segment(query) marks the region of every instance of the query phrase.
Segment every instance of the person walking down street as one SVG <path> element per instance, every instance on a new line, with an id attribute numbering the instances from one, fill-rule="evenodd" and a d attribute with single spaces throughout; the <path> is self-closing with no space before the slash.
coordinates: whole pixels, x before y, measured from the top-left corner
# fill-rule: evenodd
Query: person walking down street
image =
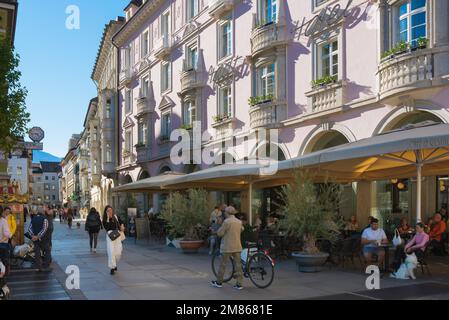
<path id="1" fill-rule="evenodd" d="M 235 274 L 237 283 L 233 288 L 238 290 L 242 290 L 243 272 L 241 261 L 241 254 L 242 250 L 241 239 L 241 234 L 243 229 L 241 221 L 235 217 L 236 211 L 234 207 L 228 207 L 225 211 L 225 217 L 226 219 L 220 229 L 218 230 L 217 235 L 222 238 L 222 242 L 220 250 L 223 255 L 222 260 L 218 274 L 217 280 L 211 282 L 212 287 L 222 288 L 223 279 L 226 271 L 226 266 L 230 258 L 232 257 L 235 263 Z"/>
<path id="2" fill-rule="evenodd" d="M 114 209 L 110 206 L 106 206 L 103 216 L 103 226 L 106 232 L 107 249 L 108 259 L 108 265 L 110 270 L 110 274 L 113 275 L 118 271 L 117 265 L 121 257 L 122 251 L 122 242 L 124 238 L 124 225 L 122 221 L 118 216 L 114 214 Z M 119 236 L 113 240 L 110 238 L 120 230 L 120 236 Z"/>
<path id="3" fill-rule="evenodd" d="M 39 271 L 50 271 L 50 262 L 51 258 L 50 253 L 50 236 L 48 231 L 49 227 L 49 222 L 43 212 L 43 208 L 39 207 L 37 212 L 32 212 L 31 222 L 27 232 L 32 241 L 33 240 L 36 265 Z"/>
<path id="4" fill-rule="evenodd" d="M 69 229 L 73 228 L 72 227 L 73 217 L 73 212 L 71 208 L 69 208 L 67 212 L 67 220 Z"/>
<path id="5" fill-rule="evenodd" d="M 90 244 L 90 251 L 96 253 L 97 246 L 98 242 L 98 235 L 100 231 L 102 228 L 102 223 L 99 212 L 94 208 L 91 208 L 86 220 L 85 229 L 89 234 Z"/>

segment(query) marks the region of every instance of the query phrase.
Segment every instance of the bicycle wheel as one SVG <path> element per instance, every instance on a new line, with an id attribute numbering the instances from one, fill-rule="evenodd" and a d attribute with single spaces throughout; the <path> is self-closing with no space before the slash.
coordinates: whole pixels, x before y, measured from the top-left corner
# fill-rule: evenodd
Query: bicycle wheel
<path id="1" fill-rule="evenodd" d="M 230 258 L 226 264 L 226 271 L 224 275 L 223 282 L 226 283 L 230 281 L 233 277 L 235 270 L 235 266 L 234 262 L 232 258 Z M 218 274 L 222 261 L 223 256 L 220 252 L 216 252 L 213 256 L 212 261 L 212 270 L 216 278 L 217 277 L 218 279 Z"/>
<path id="2" fill-rule="evenodd" d="M 248 263 L 248 268 L 247 272 L 252 283 L 257 287 L 261 289 L 268 288 L 272 283 L 274 279 L 274 267 L 271 259 L 266 255 L 260 252 L 251 257 Z"/>

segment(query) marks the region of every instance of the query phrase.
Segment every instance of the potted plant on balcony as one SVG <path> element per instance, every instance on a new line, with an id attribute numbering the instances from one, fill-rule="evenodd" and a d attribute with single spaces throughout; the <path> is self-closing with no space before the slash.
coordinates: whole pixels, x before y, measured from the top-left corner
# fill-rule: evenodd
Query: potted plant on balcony
<path id="1" fill-rule="evenodd" d="M 418 49 L 423 49 L 427 48 L 429 40 L 430 39 L 428 39 L 424 37 L 421 37 L 417 39 L 417 43 Z"/>
<path id="2" fill-rule="evenodd" d="M 173 238 L 181 237 L 180 245 L 184 253 L 197 253 L 199 248 L 203 247 L 204 241 L 204 232 L 208 223 L 208 215 L 211 210 L 210 203 L 208 199 L 208 194 L 205 190 L 197 189 L 189 189 L 185 195 L 179 192 L 173 193 L 165 203 L 161 212 L 162 218 L 167 222 L 169 233 Z"/>
<path id="3" fill-rule="evenodd" d="M 311 84 L 313 88 L 319 87 L 323 87 L 329 84 L 336 83 L 337 79 L 337 76 L 325 76 L 321 78 L 316 80 L 312 80 Z"/>
<path id="4" fill-rule="evenodd" d="M 146 144 L 144 142 L 140 142 L 136 144 L 135 147 L 136 149 L 140 149 L 146 147 Z"/>
<path id="5" fill-rule="evenodd" d="M 285 204 L 283 208 L 286 215 L 284 220 L 281 220 L 281 224 L 290 236 L 302 239 L 303 243 L 302 251 L 291 253 L 296 260 L 297 265 L 300 272 L 319 272 L 330 255 L 320 251 L 317 243 L 319 239 L 334 241 L 338 237 L 339 231 L 339 227 L 334 220 L 334 213 L 340 201 L 340 192 L 338 186 L 331 184 L 317 185 L 313 183 L 312 176 L 306 172 L 298 171 L 294 173 L 293 182 L 282 189 L 281 195 Z"/>
<path id="6" fill-rule="evenodd" d="M 191 130 L 193 127 L 193 125 L 191 124 L 185 123 L 181 125 L 181 129 L 187 130 Z"/>
<path id="7" fill-rule="evenodd" d="M 274 97 L 274 95 L 270 93 L 270 94 L 258 96 L 252 97 L 251 96 L 248 100 L 249 105 L 252 106 L 273 101 Z"/>

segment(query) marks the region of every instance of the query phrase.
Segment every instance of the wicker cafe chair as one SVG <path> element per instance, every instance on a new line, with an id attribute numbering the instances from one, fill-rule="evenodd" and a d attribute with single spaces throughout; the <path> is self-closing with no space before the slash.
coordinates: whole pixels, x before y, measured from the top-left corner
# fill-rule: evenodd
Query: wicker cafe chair
<path id="1" fill-rule="evenodd" d="M 425 268 L 427 272 L 430 277 L 431 275 L 430 269 L 428 264 L 427 259 L 429 255 L 429 249 L 430 251 L 429 243 L 430 243 L 429 241 L 426 245 L 424 252 L 424 254 L 422 258 L 418 259 L 418 267 L 420 267 L 423 275 L 425 274 Z"/>

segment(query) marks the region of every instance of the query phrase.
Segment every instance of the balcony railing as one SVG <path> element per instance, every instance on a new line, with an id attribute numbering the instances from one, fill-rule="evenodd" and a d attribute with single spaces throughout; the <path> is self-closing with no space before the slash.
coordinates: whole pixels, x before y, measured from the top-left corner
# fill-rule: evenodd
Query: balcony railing
<path id="1" fill-rule="evenodd" d="M 150 157 L 150 151 L 149 146 L 145 145 L 140 145 L 142 146 L 136 146 L 137 160 L 136 158 L 137 163 L 140 163 L 149 161 Z"/>
<path id="2" fill-rule="evenodd" d="M 252 129 L 261 127 L 265 127 L 272 128 L 280 126 L 280 122 L 286 120 L 287 116 L 287 106 L 285 102 L 277 101 L 270 101 L 250 107 L 250 124 Z"/>
<path id="3" fill-rule="evenodd" d="M 165 34 L 160 37 L 155 43 L 155 49 L 154 56 L 159 59 L 163 59 L 168 55 L 170 54 L 172 49 L 175 44 L 175 40 L 174 39 L 171 35 Z"/>
<path id="4" fill-rule="evenodd" d="M 334 109 L 343 106 L 344 100 L 345 95 L 346 83 L 341 81 L 321 86 L 317 86 L 310 91 L 305 94 L 309 98 L 308 109 L 308 113 L 316 113 L 320 112 Z"/>
<path id="5" fill-rule="evenodd" d="M 183 71 L 181 75 L 181 93 L 194 89 L 205 86 L 206 82 L 204 75 L 202 72 L 198 72 L 197 69 L 191 66 L 184 61 L 183 67 Z"/>
<path id="6" fill-rule="evenodd" d="M 141 94 L 137 100 L 137 115 L 140 116 L 145 114 L 154 112 L 155 106 L 155 101 L 152 101 L 147 97 Z"/>
<path id="7" fill-rule="evenodd" d="M 251 39 L 252 55 L 254 56 L 264 51 L 272 48 L 277 46 L 287 44 L 290 38 L 287 27 L 273 22 L 257 27 L 252 31 L 251 35 Z"/>
<path id="8" fill-rule="evenodd" d="M 234 0 L 209 0 L 209 15 L 214 16 L 212 17 L 218 18 L 220 17 L 231 10 L 233 10 L 232 9 L 234 5 Z"/>
<path id="9" fill-rule="evenodd" d="M 432 53 L 432 49 L 421 49 L 385 59 L 380 63 L 378 71 L 380 84 L 379 87 L 381 95 L 394 90 L 397 91 L 401 89 L 408 90 L 406 89 L 420 87 L 427 82 L 428 82 L 430 86 L 430 82 L 433 78 L 434 66 L 434 54 Z"/>

